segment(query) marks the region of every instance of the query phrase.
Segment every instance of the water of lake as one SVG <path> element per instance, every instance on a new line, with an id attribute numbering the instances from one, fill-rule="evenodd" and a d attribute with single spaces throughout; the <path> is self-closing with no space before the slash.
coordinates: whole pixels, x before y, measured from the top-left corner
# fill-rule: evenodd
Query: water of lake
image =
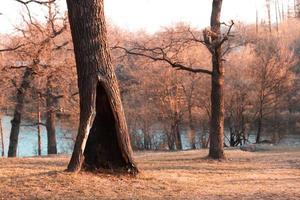
<path id="1" fill-rule="evenodd" d="M 18 148 L 17 157 L 37 156 L 37 127 L 21 126 L 20 131 Z M 58 127 L 56 128 L 57 144 L 57 149 L 59 154 L 71 154 L 73 149 L 73 141 L 64 137 L 69 133 Z M 11 126 L 11 122 L 10 124 L 11 117 L 6 116 L 2 117 L 3 132 L 4 136 L 5 156 L 7 156 L 7 152 L 9 143 L 9 137 Z M 287 145 L 291 146 L 295 145 L 300 146 L 300 136 L 286 136 L 282 138 L 281 143 Z M 188 135 L 185 130 L 181 130 L 181 137 L 182 141 L 183 149 L 186 150 L 191 148 Z M 47 137 L 46 128 L 42 126 L 42 155 L 47 155 Z M 248 139 L 251 143 L 255 141 L 255 135 L 250 135 Z M 196 137 L 196 141 L 199 141 L 199 132 Z M 228 146 L 228 140 L 225 139 L 225 142 Z M 229 135 L 227 132 L 227 138 Z M 157 137 L 159 141 L 160 137 Z M 263 138 L 266 139 L 271 139 L 269 138 Z M 158 136 L 160 134 L 157 132 Z M 162 134 L 164 133 L 159 133 Z"/>
<path id="2" fill-rule="evenodd" d="M 18 147 L 17 156 L 19 157 L 32 156 L 36 156 L 37 154 L 37 146 L 38 140 L 37 129 L 36 125 L 35 127 L 21 126 L 20 131 Z M 63 153 L 70 154 L 72 151 L 73 142 L 69 139 L 66 139 L 64 131 L 58 127 L 56 130 L 57 138 L 57 147 L 58 153 Z M 11 126 L 11 117 L 5 116 L 2 119 L 3 132 L 4 136 L 5 156 L 7 156 L 8 147 L 9 143 L 9 137 Z M 47 134 L 46 129 L 44 126 L 40 126 L 42 127 L 42 155 L 47 155 Z"/>

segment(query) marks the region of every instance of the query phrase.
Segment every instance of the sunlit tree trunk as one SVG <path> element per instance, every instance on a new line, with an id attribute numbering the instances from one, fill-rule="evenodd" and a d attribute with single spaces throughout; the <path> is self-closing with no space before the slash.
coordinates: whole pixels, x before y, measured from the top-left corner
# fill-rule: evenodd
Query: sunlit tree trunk
<path id="1" fill-rule="evenodd" d="M 80 99 L 80 120 L 77 138 L 74 149 L 68 168 L 69 171 L 77 171 L 81 169 L 82 163 L 85 168 L 90 170 L 101 169 L 120 170 L 129 173 L 136 173 L 138 170 L 133 158 L 125 117 L 120 97 L 118 84 L 111 60 L 107 39 L 106 25 L 104 15 L 104 9 L 103 0 L 87 0 L 83 1 L 67 0 L 68 10 L 77 68 L 79 93 Z"/>
<path id="2" fill-rule="evenodd" d="M 222 50 L 221 45 L 213 45 L 212 62 L 212 67 L 213 67 L 211 83 L 212 84 L 211 95 L 211 111 L 210 134 L 210 140 L 209 157 L 216 159 L 220 159 L 224 158 L 224 116 L 224 75 L 225 69 L 221 58 L 222 56 Z M 221 33 L 221 28 L 220 19 L 222 4 L 222 0 L 214 0 L 213 2 L 211 20 L 211 30 L 218 35 L 222 34 Z M 214 40 L 219 40 L 218 36 L 212 39 L 212 43 L 214 43 Z"/>

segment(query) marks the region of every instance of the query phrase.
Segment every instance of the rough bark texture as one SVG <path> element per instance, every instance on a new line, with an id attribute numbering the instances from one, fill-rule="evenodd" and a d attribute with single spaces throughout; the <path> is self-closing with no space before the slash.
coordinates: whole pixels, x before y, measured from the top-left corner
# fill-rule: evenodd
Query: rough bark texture
<path id="1" fill-rule="evenodd" d="M 124 113 L 120 98 L 120 94 L 116 77 L 112 66 L 109 49 L 107 41 L 107 34 L 104 16 L 104 11 L 103 0 L 87 0 L 83 1 L 77 0 L 67 0 L 70 24 L 74 47 L 78 78 L 78 83 L 80 99 L 80 121 L 77 138 L 71 160 L 68 166 L 68 171 L 76 171 L 80 170 L 83 163 L 85 169 L 93 170 L 104 169 L 123 171 L 130 173 L 134 173 L 139 172 L 134 162 Z"/>
<path id="2" fill-rule="evenodd" d="M 51 82 L 51 78 L 49 77 L 47 81 L 47 85 L 46 104 L 47 111 L 46 114 L 46 121 L 47 139 L 47 143 L 48 141 L 47 148 L 47 153 L 50 154 L 57 154 L 57 145 L 56 138 L 55 119 L 55 111 L 56 101 L 57 101 L 56 97 L 52 95 L 52 89 Z"/>
<path id="3" fill-rule="evenodd" d="M 212 63 L 213 67 L 211 83 L 212 84 L 211 95 L 211 111 L 210 138 L 210 142 L 209 157 L 216 159 L 220 159 L 224 158 L 224 97 L 224 73 L 225 69 L 221 58 L 222 53 L 222 49 L 219 41 L 219 37 L 214 37 L 212 39 L 212 44 L 217 44 L 212 46 L 213 50 L 212 55 Z M 220 21 L 220 17 L 222 5 L 222 0 L 214 0 L 212 5 L 211 24 L 211 30 L 218 36 L 220 36 L 221 32 Z"/>
<path id="4" fill-rule="evenodd" d="M 8 157 L 16 157 L 17 153 L 18 139 L 20 127 L 21 120 L 21 116 L 24 108 L 24 102 L 27 90 L 29 89 L 33 76 L 33 71 L 31 68 L 27 67 L 24 73 L 20 87 L 17 89 L 16 100 L 16 104 L 14 113 L 13 118 L 11 121 L 11 126 L 12 124 L 10 135 L 10 140 L 8 153 Z"/>

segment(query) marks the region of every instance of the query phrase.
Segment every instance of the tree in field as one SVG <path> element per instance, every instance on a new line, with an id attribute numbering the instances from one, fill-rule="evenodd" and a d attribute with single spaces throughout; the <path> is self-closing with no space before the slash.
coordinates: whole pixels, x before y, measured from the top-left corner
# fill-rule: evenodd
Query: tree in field
<path id="1" fill-rule="evenodd" d="M 103 0 L 91 0 L 81 1 L 67 0 L 69 19 L 73 42 L 77 69 L 80 101 L 80 119 L 77 138 L 72 156 L 68 167 L 68 171 L 79 171 L 83 167 L 90 170 L 97 169 L 106 169 L 121 170 L 130 173 L 137 173 L 138 169 L 134 161 L 125 118 L 120 96 L 117 79 L 112 64 L 108 45 L 107 34 L 104 12 L 104 4 Z"/>
<path id="2" fill-rule="evenodd" d="M 169 150 L 175 150 L 182 150 L 183 146 L 180 131 L 180 124 L 182 123 L 182 119 L 185 112 L 185 108 L 183 96 L 183 91 L 181 85 L 180 75 L 178 72 L 168 69 L 163 71 L 165 71 L 162 76 L 160 80 L 161 88 L 158 92 L 157 97 L 159 101 L 158 103 L 160 110 L 159 116 L 162 121 L 167 138 Z"/>
<path id="3" fill-rule="evenodd" d="M 256 43 L 255 50 L 256 55 L 258 59 L 254 64 L 252 70 L 253 78 L 256 84 L 254 84 L 257 100 L 257 113 L 256 117 L 257 125 L 256 144 L 261 141 L 261 135 L 263 131 L 264 121 L 268 116 L 273 115 L 277 120 L 277 124 L 279 123 L 278 118 L 279 113 L 280 105 L 283 101 L 281 100 L 288 94 L 289 88 L 293 81 L 294 77 L 292 70 L 291 70 L 295 63 L 295 58 L 292 51 L 289 50 L 289 47 L 284 44 L 284 43 L 274 36 L 270 38 L 262 38 Z"/>
<path id="4" fill-rule="evenodd" d="M 246 45 L 239 48 L 239 50 L 230 53 L 227 57 L 229 67 L 227 71 L 226 70 L 227 75 L 225 80 L 226 82 L 225 93 L 226 91 L 225 100 L 225 126 L 229 131 L 229 136 L 225 138 L 230 146 L 236 146 L 245 144 L 248 140 L 250 124 L 252 123 L 251 118 L 253 118 L 252 114 L 250 114 L 254 104 L 252 98 L 253 93 L 251 85 L 253 84 L 251 80 L 253 78 L 249 72 L 256 58 L 252 52 L 252 48 Z"/>
<path id="5" fill-rule="evenodd" d="M 201 84 L 200 79 L 197 75 L 182 71 L 177 71 L 167 67 L 166 63 L 156 62 L 151 62 L 143 57 L 139 57 L 129 54 L 124 56 L 122 51 L 118 48 L 114 48 L 114 56 L 120 53 L 121 62 L 124 65 L 122 74 L 124 78 L 120 77 L 122 85 L 124 103 L 130 131 L 136 140 L 140 141 L 142 137 L 141 134 L 145 134 L 145 139 L 149 138 L 145 143 L 150 143 L 151 149 L 163 148 L 167 148 L 171 150 L 181 150 L 183 145 L 180 138 L 184 137 L 184 130 L 187 130 L 189 140 L 193 149 L 196 145 L 196 126 L 199 124 L 193 123 L 197 115 L 196 109 L 197 105 L 203 104 L 197 101 L 204 96 L 197 85 Z M 199 58 L 204 53 L 208 54 L 205 48 L 183 48 L 182 52 L 177 45 L 173 53 L 177 55 L 182 60 L 189 63 L 198 63 L 200 66 Z M 169 32 L 160 32 L 153 36 L 140 34 L 135 40 L 139 43 L 142 41 L 153 41 L 153 37 L 160 38 L 159 43 L 163 46 L 169 44 L 168 40 L 173 37 L 175 33 L 171 31 Z M 122 45 L 126 45 L 126 39 L 125 38 Z M 199 98 L 195 97 L 199 92 Z M 136 142 L 139 144 L 142 142 Z"/>
<path id="6" fill-rule="evenodd" d="M 185 32 L 192 36 L 188 39 L 186 39 L 187 35 L 183 34 L 184 37 L 176 41 L 170 39 L 170 43 L 164 46 L 147 47 L 144 45 L 136 45 L 130 49 L 119 47 L 129 54 L 146 57 L 155 61 L 165 62 L 172 67 L 178 70 L 183 70 L 195 73 L 202 73 L 211 76 L 211 109 L 210 132 L 210 142 L 209 157 L 216 159 L 220 159 L 224 158 L 223 141 L 224 143 L 224 71 L 225 71 L 222 57 L 223 57 L 226 52 L 224 49 L 223 44 L 227 41 L 230 34 L 233 22 L 230 25 L 224 24 L 229 27 L 227 33 L 222 34 L 221 29 L 222 24 L 220 20 L 222 5 L 222 0 L 214 0 L 212 4 L 212 10 L 210 24 L 210 29 L 205 29 L 203 32 L 203 39 L 200 38 L 189 29 Z M 205 68 L 194 67 L 179 61 L 174 53 L 174 44 L 181 44 L 180 47 L 181 48 L 189 44 L 187 43 L 195 43 L 192 45 L 205 44 L 211 55 L 212 71 Z"/>

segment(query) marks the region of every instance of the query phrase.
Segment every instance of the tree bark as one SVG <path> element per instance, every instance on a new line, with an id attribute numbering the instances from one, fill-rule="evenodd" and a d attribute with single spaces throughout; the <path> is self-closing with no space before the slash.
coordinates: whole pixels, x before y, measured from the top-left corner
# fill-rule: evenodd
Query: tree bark
<path id="1" fill-rule="evenodd" d="M 38 104 L 38 114 L 37 112 L 38 118 L 38 123 L 37 127 L 38 131 L 38 156 L 41 156 L 41 150 L 42 152 L 41 148 L 42 150 L 41 143 L 41 122 L 42 124 L 41 118 L 40 103 L 40 97 L 39 95 Z"/>
<path id="2" fill-rule="evenodd" d="M 148 124 L 145 120 L 143 123 L 142 133 L 143 131 L 144 143 L 143 141 L 144 145 L 144 149 L 146 150 L 150 150 L 152 147 L 152 143 L 150 135 L 149 126 L 148 128 Z"/>
<path id="3" fill-rule="evenodd" d="M 46 104 L 46 110 L 47 108 L 46 115 L 46 122 L 47 138 L 47 142 L 48 142 L 47 146 L 47 150 L 48 154 L 57 154 L 57 146 L 56 137 L 55 118 L 55 108 L 57 99 L 53 96 L 52 91 L 51 80 L 51 76 L 47 78 L 47 85 Z"/>
<path id="4" fill-rule="evenodd" d="M 180 131 L 179 125 L 180 119 L 177 118 L 179 117 L 177 113 L 175 115 L 175 120 L 173 125 L 172 126 L 172 130 L 175 140 L 176 149 L 178 150 L 182 150 L 182 143 Z"/>
<path id="5" fill-rule="evenodd" d="M 4 146 L 4 137 L 2 125 L 2 120 L 0 116 L 0 129 L 1 143 L 2 153 L 1 154 L 3 158 L 4 156 L 5 149 Z"/>
<path id="6" fill-rule="evenodd" d="M 262 102 L 261 102 L 259 110 L 258 123 L 256 139 L 256 143 L 259 143 L 260 142 L 261 134 L 262 127 L 263 113 Z"/>
<path id="7" fill-rule="evenodd" d="M 170 151 L 174 151 L 175 149 L 175 142 L 174 135 L 172 131 L 172 126 L 171 124 L 171 128 L 165 128 L 165 132 L 167 136 L 167 144 Z"/>
<path id="8" fill-rule="evenodd" d="M 22 113 L 24 109 L 24 102 L 27 91 L 29 89 L 33 76 L 33 71 L 31 68 L 27 67 L 24 73 L 20 87 L 17 89 L 16 100 L 16 105 L 13 118 L 11 121 L 12 127 L 11 126 L 10 139 L 8 154 L 8 157 L 16 157 L 17 153 L 18 140 L 20 127 Z"/>
<path id="9" fill-rule="evenodd" d="M 80 99 L 80 120 L 77 138 L 72 156 L 67 170 L 75 172 L 80 170 L 83 163 L 84 169 L 92 170 L 105 169 L 121 171 L 128 173 L 137 173 L 138 169 L 133 159 L 132 151 L 124 113 L 120 97 L 117 79 L 112 64 L 107 39 L 107 34 L 105 21 L 103 0 L 87 0 L 83 1 L 77 0 L 67 0 L 68 10 L 77 68 L 79 93 Z"/>
<path id="10" fill-rule="evenodd" d="M 222 51 L 219 37 L 212 37 L 212 44 L 217 44 L 212 46 L 212 65 L 213 67 L 211 83 L 212 88 L 211 91 L 211 109 L 210 134 L 210 142 L 209 157 L 216 159 L 221 159 L 225 157 L 224 152 L 224 91 L 224 73 L 225 69 L 221 59 Z M 214 0 L 212 6 L 211 25 L 211 29 L 217 36 L 221 36 L 221 30 L 220 17 L 222 5 L 222 0 Z"/>
<path id="11" fill-rule="evenodd" d="M 196 133 L 193 120 L 192 111 L 192 107 L 190 103 L 189 102 L 188 110 L 189 126 L 189 130 L 191 147 L 192 149 L 196 149 Z"/>

